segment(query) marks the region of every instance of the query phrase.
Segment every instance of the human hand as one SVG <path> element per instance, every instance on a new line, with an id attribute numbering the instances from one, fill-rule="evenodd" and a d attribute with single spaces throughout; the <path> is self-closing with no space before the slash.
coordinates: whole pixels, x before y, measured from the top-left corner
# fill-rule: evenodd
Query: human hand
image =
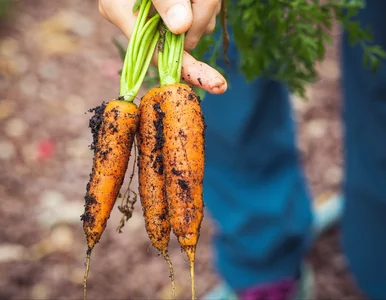
<path id="1" fill-rule="evenodd" d="M 188 83 L 203 89 L 214 94 L 220 94 L 225 92 L 227 88 L 227 83 L 223 76 L 217 71 L 205 63 L 198 61 L 186 51 L 192 50 L 196 46 L 202 35 L 212 32 L 215 28 L 216 16 L 219 12 L 221 7 L 221 0 L 192 1 L 192 3 L 188 0 L 152 0 L 153 4 L 168 27 L 173 33 L 178 34 L 187 32 L 185 40 L 185 49 L 182 64 L 182 78 Z M 131 11 L 136 0 L 99 0 L 99 10 L 102 16 L 119 28 L 128 39 L 130 39 L 135 23 L 136 17 Z M 154 65 L 157 62 L 156 57 L 152 60 Z"/>

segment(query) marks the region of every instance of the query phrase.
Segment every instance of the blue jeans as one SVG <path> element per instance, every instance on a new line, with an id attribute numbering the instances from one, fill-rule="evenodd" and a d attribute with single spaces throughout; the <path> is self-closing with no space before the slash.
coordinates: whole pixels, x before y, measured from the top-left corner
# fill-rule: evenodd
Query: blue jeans
<path id="1" fill-rule="evenodd" d="M 274 281 L 287 276 L 295 276 L 301 261 L 307 252 L 312 241 L 311 232 L 312 215 L 310 207 L 310 197 L 296 147 L 294 126 L 287 88 L 280 83 L 264 78 L 247 83 L 236 67 L 238 54 L 234 46 L 229 51 L 231 66 L 225 68 L 229 78 L 230 88 L 226 94 L 221 96 L 208 95 L 202 103 L 207 124 L 207 148 L 204 199 L 217 230 L 214 238 L 216 267 L 219 273 L 230 286 L 237 290 L 261 283 Z M 343 246 L 352 270 L 360 286 L 368 296 L 377 299 L 386 299 L 386 239 L 384 234 L 386 227 L 386 64 L 375 75 L 362 67 L 362 51 L 360 47 L 350 47 L 344 34 L 342 42 L 342 60 L 344 99 L 345 153 L 345 177 L 344 190 L 347 201 L 343 221 Z M 364 24 L 372 26 L 376 43 L 386 48 L 386 16 L 382 16 L 382 12 L 386 12 L 386 0 L 368 0 L 368 7 L 360 12 L 359 18 Z"/>

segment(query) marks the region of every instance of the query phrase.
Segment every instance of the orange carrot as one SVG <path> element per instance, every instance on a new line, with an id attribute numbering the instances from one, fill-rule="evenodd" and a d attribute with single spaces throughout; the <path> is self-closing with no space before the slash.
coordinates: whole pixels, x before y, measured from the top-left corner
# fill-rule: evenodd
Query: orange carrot
<path id="1" fill-rule="evenodd" d="M 169 218 L 173 231 L 177 237 L 180 245 L 187 254 L 189 259 L 191 268 L 192 290 L 192 298 L 195 299 L 194 284 L 194 264 L 196 248 L 198 242 L 201 224 L 203 217 L 203 187 L 204 165 L 204 131 L 205 129 L 204 120 L 199 101 L 191 88 L 184 84 L 175 83 L 177 84 L 166 85 L 162 87 L 160 107 L 164 115 L 163 120 L 163 129 L 164 139 L 163 154 L 166 192 L 168 201 Z"/>
<path id="2" fill-rule="evenodd" d="M 137 107 L 134 103 L 118 100 L 113 100 L 106 105 L 98 132 L 96 141 L 94 141 L 94 157 L 92 173 L 90 175 L 90 180 L 87 186 L 87 192 L 85 198 L 85 212 L 82 216 L 89 250 L 93 249 L 95 245 L 99 240 L 105 228 L 112 209 L 114 205 L 122 184 L 126 172 L 134 137 L 138 127 L 139 116 Z"/>
<path id="3" fill-rule="evenodd" d="M 137 106 L 131 102 L 119 100 L 114 100 L 109 102 L 106 106 L 97 108 L 97 113 L 90 122 L 93 132 L 94 140 L 92 146 L 94 153 L 93 167 L 89 182 L 87 185 L 87 192 L 85 198 L 85 211 L 81 218 L 86 236 L 88 248 L 87 253 L 87 264 L 86 275 L 88 274 L 88 269 L 92 250 L 99 241 L 109 218 L 122 184 L 127 168 L 131 150 L 139 119 L 139 114 Z M 87 276 L 85 278 L 85 285 Z"/>
<path id="4" fill-rule="evenodd" d="M 154 247 L 162 253 L 169 266 L 172 289 L 172 294 L 174 297 L 174 273 L 167 249 L 170 238 L 171 227 L 169 222 L 168 209 L 164 181 L 164 171 L 162 149 L 164 141 L 162 126 L 162 113 L 159 107 L 159 99 L 160 89 L 152 88 L 142 99 L 140 105 L 140 121 L 137 136 L 139 155 L 138 165 L 139 187 L 139 191 L 145 222 L 146 231 Z"/>
<path id="5" fill-rule="evenodd" d="M 205 125 L 200 103 L 198 98 L 190 87 L 180 83 L 184 48 L 184 34 L 175 35 L 161 22 L 160 39 L 158 50 L 158 69 L 160 78 L 161 92 L 160 108 L 164 115 L 162 121 L 164 138 L 163 155 L 166 191 L 168 203 L 169 217 L 172 229 L 181 247 L 187 254 L 190 264 L 192 299 L 195 300 L 194 266 L 196 249 L 200 233 L 200 228 L 203 217 L 203 187 L 204 165 L 204 139 Z"/>

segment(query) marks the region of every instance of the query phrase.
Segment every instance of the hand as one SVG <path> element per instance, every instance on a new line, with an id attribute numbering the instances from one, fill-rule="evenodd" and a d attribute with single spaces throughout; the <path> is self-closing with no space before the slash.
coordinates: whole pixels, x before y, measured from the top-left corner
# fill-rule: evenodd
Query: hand
<path id="1" fill-rule="evenodd" d="M 227 88 L 227 83 L 223 76 L 217 71 L 208 65 L 198 61 L 185 51 L 191 51 L 196 46 L 202 35 L 212 32 L 215 27 L 216 16 L 219 12 L 221 8 L 221 0 L 192 0 L 192 4 L 187 0 L 153 0 L 153 4 L 168 27 L 173 33 L 178 34 L 187 32 L 185 40 L 185 48 L 182 65 L 182 78 L 189 84 L 202 88 L 211 93 L 216 94 L 220 94 L 225 92 Z M 136 0 L 99 0 L 99 10 L 102 16 L 118 27 L 129 40 L 133 30 L 136 17 L 131 11 Z M 156 64 L 156 59 L 153 59 L 153 64 Z"/>

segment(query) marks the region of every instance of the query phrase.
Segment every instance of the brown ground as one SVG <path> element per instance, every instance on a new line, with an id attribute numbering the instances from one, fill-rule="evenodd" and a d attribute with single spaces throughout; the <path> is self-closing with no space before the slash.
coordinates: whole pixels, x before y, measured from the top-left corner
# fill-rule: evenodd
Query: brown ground
<path id="1" fill-rule="evenodd" d="M 30 0 L 20 2 L 10 24 L 1 26 L 0 51 L 0 214 L 0 299 L 81 299 L 85 241 L 79 217 L 83 210 L 83 196 L 91 167 L 92 153 L 88 148 L 91 141 L 86 110 L 116 96 L 118 92 L 119 79 L 116 74 L 121 63 L 111 40 L 113 36 L 125 41 L 117 30 L 99 16 L 95 0 L 76 0 L 56 1 Z M 146 235 L 140 210 L 138 205 L 134 216 L 120 235 L 114 231 L 119 222 L 119 212 L 114 212 L 102 240 L 93 253 L 89 287 L 89 299 L 169 298 L 168 269 L 162 258 L 152 249 Z M 339 70 L 336 61 L 336 48 L 331 48 L 325 61 L 320 67 L 321 79 L 310 91 L 311 103 L 303 103 L 295 100 L 296 113 L 299 121 L 300 144 L 308 177 L 314 194 L 335 192 L 339 190 L 342 174 L 341 143 L 341 130 L 339 120 L 340 97 L 338 84 Z M 318 299 L 361 299 L 346 271 L 344 260 L 339 249 L 338 230 L 334 229 L 322 237 L 312 252 L 311 259 L 317 271 Z M 202 230 L 197 260 L 196 281 L 198 295 L 204 294 L 218 280 L 211 266 L 210 237 L 211 227 L 207 217 Z M 178 298 L 190 297 L 188 263 L 173 238 L 170 250 L 175 269 Z"/>

